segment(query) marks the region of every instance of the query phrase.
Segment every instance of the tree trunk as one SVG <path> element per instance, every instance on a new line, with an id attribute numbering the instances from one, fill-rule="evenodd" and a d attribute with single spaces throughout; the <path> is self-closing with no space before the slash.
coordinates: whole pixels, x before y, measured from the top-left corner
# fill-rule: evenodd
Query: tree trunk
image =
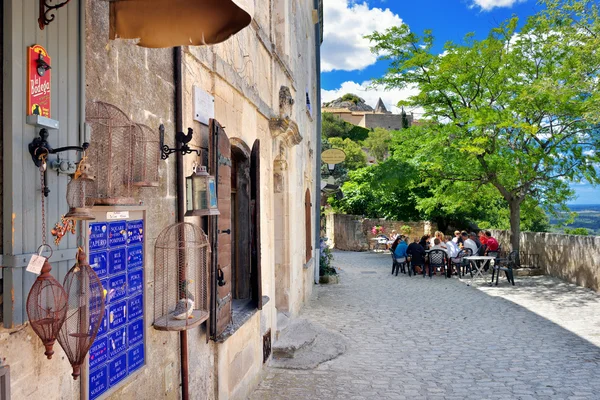
<path id="1" fill-rule="evenodd" d="M 510 219 L 511 241 L 512 251 L 520 251 L 520 215 L 521 211 L 520 209 L 521 201 L 517 199 L 515 200 L 509 201 L 510 215 Z"/>

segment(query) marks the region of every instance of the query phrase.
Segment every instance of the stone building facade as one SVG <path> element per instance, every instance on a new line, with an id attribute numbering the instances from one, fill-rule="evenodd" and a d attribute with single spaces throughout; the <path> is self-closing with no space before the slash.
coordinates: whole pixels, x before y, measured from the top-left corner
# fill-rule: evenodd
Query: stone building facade
<path id="1" fill-rule="evenodd" d="M 358 126 L 369 129 L 382 128 L 390 130 L 399 130 L 411 126 L 414 119 L 413 113 L 405 114 L 405 122 L 402 114 L 393 114 L 387 110 L 382 100 L 380 98 L 375 109 L 365 104 L 357 107 L 348 102 L 344 102 L 334 101 L 322 107 L 322 112 L 332 114 L 349 123 Z"/>
<path id="2" fill-rule="evenodd" d="M 3 0 L 4 32 L 3 109 L 3 193 L 14 193 L 2 206 L 3 257 L 0 278 L 3 296 L 3 325 L 0 329 L 0 372 L 10 370 L 11 399 L 88 399 L 93 369 L 85 367 L 79 381 L 72 380 L 69 363 L 57 343 L 53 360 L 44 358 L 42 344 L 29 326 L 23 305 L 35 276 L 25 271 L 26 261 L 42 241 L 40 175 L 26 147 L 40 130 L 25 121 L 26 45 L 43 44 L 52 57 L 52 118 L 60 122 L 60 130 L 52 131 L 48 140 L 54 147 L 78 145 L 92 137 L 86 124 L 86 105 L 98 100 L 118 107 L 131 120 L 151 127 L 158 137 L 158 125 L 165 126 L 165 144 L 174 147 L 177 115 L 177 62 L 180 67 L 182 125 L 195 131 L 191 147 L 201 152 L 200 162 L 213 158 L 230 166 L 218 172 L 220 221 L 215 227 L 203 217 L 187 217 L 185 221 L 218 232 L 219 244 L 211 256 L 218 257 L 208 287 L 215 305 L 210 320 L 187 333 L 190 399 L 243 399 L 261 379 L 265 343 L 278 339 L 277 314 L 294 317 L 311 294 L 319 261 L 314 222 L 318 217 L 318 144 L 317 116 L 309 104 L 317 102 L 318 84 L 319 1 L 273 0 L 256 2 L 252 23 L 225 42 L 210 46 L 183 46 L 178 59 L 173 49 L 138 48 L 134 40 L 109 40 L 109 2 L 93 0 L 70 1 L 44 30 L 38 29 L 37 0 Z M 113 378 L 112 365 L 107 366 L 108 379 L 115 383 L 94 399 L 182 398 L 181 342 L 176 332 L 163 332 L 153 329 L 154 243 L 163 229 L 177 221 L 177 175 L 174 155 L 159 163 L 157 187 L 134 189 L 135 206 L 117 206 L 117 211 L 145 211 L 143 365 L 122 378 Z M 68 209 L 65 196 L 68 179 L 65 174 L 47 173 L 51 191 L 46 201 L 48 232 Z M 53 272 L 61 282 L 73 264 L 78 235 L 67 235 L 54 251 Z M 219 126 L 220 143 L 228 143 L 229 156 L 211 153 L 210 140 L 212 126 Z M 184 156 L 183 176 L 189 176 L 198 157 Z M 215 105 L 198 107 L 198 94 Z M 251 187 L 254 197 L 243 200 L 243 188 Z M 212 120 L 211 125 L 198 121 L 197 112 Z M 258 270 L 250 266 L 250 256 L 258 259 Z M 261 211 L 252 217 L 243 213 L 243 209 Z M 211 285 L 222 273 L 223 285 Z M 77 161 L 75 152 L 66 158 Z"/>

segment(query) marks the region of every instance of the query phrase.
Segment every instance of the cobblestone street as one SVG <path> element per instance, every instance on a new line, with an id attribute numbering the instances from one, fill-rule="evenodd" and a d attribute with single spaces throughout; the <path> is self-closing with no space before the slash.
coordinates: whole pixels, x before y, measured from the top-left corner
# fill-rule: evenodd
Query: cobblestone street
<path id="1" fill-rule="evenodd" d="M 344 354 L 311 370 L 291 370 L 267 368 L 262 382 L 250 399 L 518 399 L 600 399 L 600 294 L 548 277 L 515 277 L 517 286 L 511 287 L 503 277 L 498 287 L 490 287 L 479 281 L 472 287 L 458 280 L 435 276 L 432 280 L 419 276 L 410 278 L 406 275 L 392 276 L 390 254 L 335 252 L 335 265 L 341 269 L 341 284 L 319 286 L 300 316 L 315 322 L 346 337 L 349 344 Z"/>

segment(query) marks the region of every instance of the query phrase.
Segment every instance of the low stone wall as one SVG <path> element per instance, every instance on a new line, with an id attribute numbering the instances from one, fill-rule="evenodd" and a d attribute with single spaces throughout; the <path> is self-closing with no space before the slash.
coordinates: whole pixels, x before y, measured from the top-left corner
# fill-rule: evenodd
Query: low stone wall
<path id="1" fill-rule="evenodd" d="M 542 268 L 546 274 L 564 279 L 578 285 L 600 291 L 600 236 L 585 236 L 544 233 L 522 232 L 520 238 L 520 251 L 531 254 L 539 254 L 538 267 Z M 506 249 L 510 249 L 510 232 L 495 230 L 491 232 Z"/>
<path id="2" fill-rule="evenodd" d="M 389 237 L 393 229 L 400 233 L 403 226 L 410 226 L 412 230 L 409 237 L 419 237 L 425 234 L 434 232 L 438 227 L 428 221 L 413 222 L 393 221 L 381 219 L 368 219 L 361 216 L 338 214 L 328 214 L 326 218 L 326 233 L 330 246 L 336 249 L 348 251 L 365 251 L 369 250 L 371 239 L 375 237 L 371 232 L 372 227 L 378 225 L 383 227 L 385 235 Z"/>

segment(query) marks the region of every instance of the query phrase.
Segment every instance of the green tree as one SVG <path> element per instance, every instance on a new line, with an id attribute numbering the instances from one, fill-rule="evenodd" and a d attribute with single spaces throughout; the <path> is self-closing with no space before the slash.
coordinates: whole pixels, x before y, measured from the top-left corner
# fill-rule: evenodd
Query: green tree
<path id="1" fill-rule="evenodd" d="M 443 54 L 432 53 L 434 38 L 430 30 L 419 36 L 404 25 L 369 35 L 375 53 L 388 60 L 390 66 L 386 74 L 375 82 L 389 88 L 417 87 L 421 92 L 402 104 L 422 107 L 432 122 L 424 130 L 411 128 L 407 132 L 421 132 L 419 136 L 406 135 L 402 146 L 409 151 L 412 160 L 426 176 L 440 178 L 446 181 L 470 183 L 472 187 L 494 187 L 508 205 L 510 212 L 511 245 L 518 251 L 521 226 L 521 210 L 525 200 L 530 199 L 547 209 L 562 207 L 573 194 L 568 181 L 584 179 L 595 184 L 600 183 L 595 166 L 600 160 L 596 149 L 600 143 L 600 95 L 598 75 L 600 68 L 600 22 L 596 3 L 589 0 L 546 0 L 547 9 L 529 18 L 520 31 L 516 29 L 520 21 L 515 17 L 494 28 L 484 40 L 475 40 L 472 35 L 467 35 L 463 44 L 446 43 Z"/>
<path id="2" fill-rule="evenodd" d="M 331 113 L 323 112 L 322 115 L 322 138 L 339 137 L 343 139 L 348 138 L 355 141 L 360 141 L 365 140 L 368 136 L 369 130 L 360 126 L 356 126 L 346 122 L 342 119 Z"/>
<path id="3" fill-rule="evenodd" d="M 342 149 L 346 154 L 346 158 L 343 163 L 342 163 L 344 167 L 350 171 L 365 167 L 367 159 L 365 154 L 362 150 L 362 147 L 356 142 L 348 138 L 344 139 L 336 137 L 328 138 L 328 141 L 332 148 Z"/>
<path id="4" fill-rule="evenodd" d="M 577 235 L 588 236 L 589 234 L 588 230 L 585 228 L 565 228 L 564 230 L 565 234 L 572 235 Z"/>
<path id="5" fill-rule="evenodd" d="M 367 148 L 370 154 L 374 157 L 380 162 L 384 160 L 388 155 L 389 151 L 389 147 L 392 140 L 392 133 L 384 128 L 375 128 L 373 131 L 369 132 L 368 136 L 363 143 L 365 148 Z"/>

